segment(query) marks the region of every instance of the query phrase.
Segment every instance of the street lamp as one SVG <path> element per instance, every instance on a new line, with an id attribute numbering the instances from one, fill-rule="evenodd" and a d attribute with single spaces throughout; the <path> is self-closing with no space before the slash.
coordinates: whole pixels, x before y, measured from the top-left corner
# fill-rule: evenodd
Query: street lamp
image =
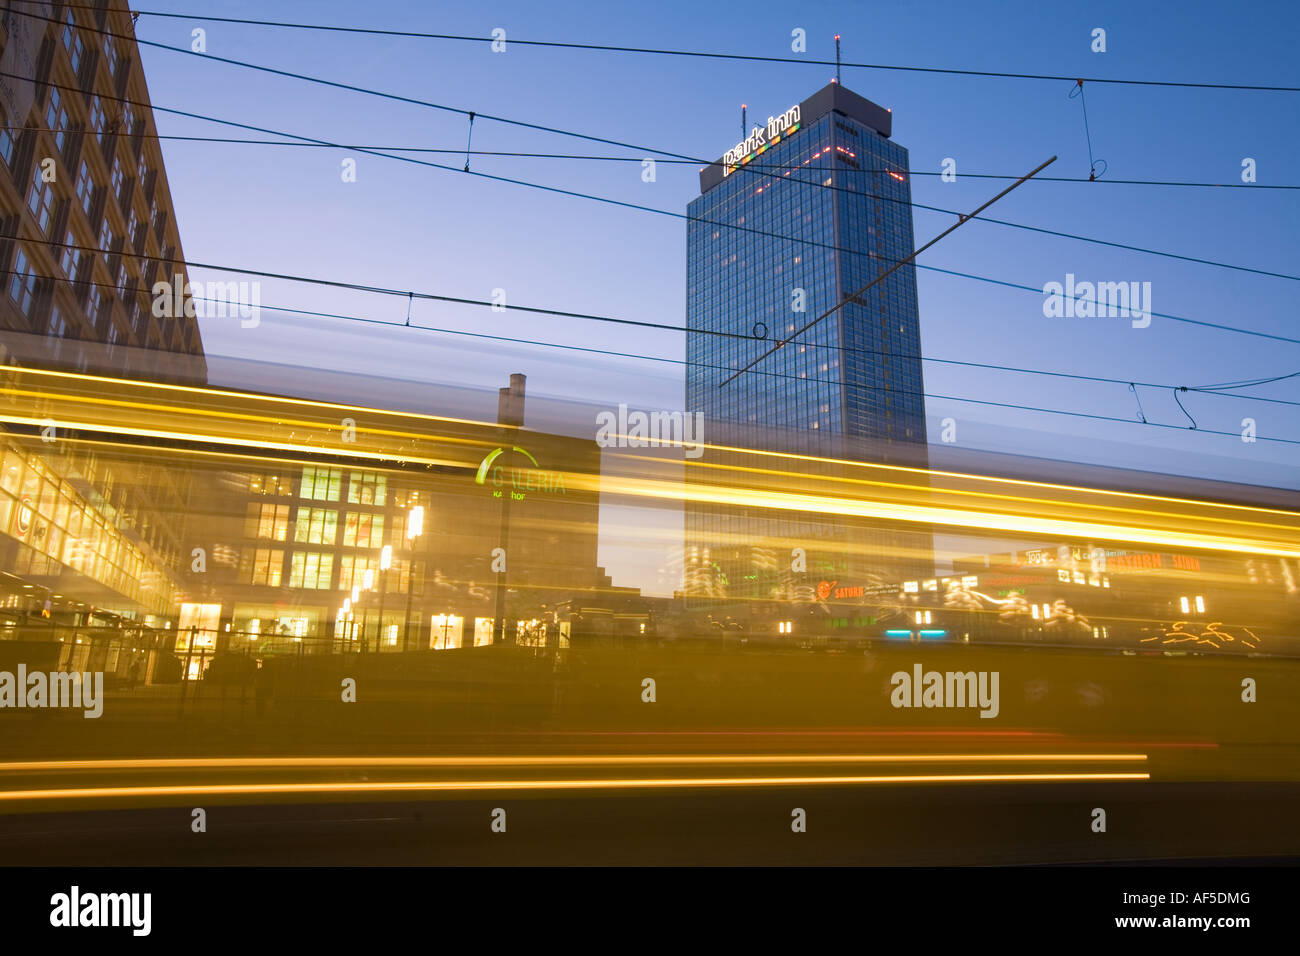
<path id="1" fill-rule="evenodd" d="M 378 617 L 379 619 L 376 646 L 376 652 L 379 652 L 384 628 L 384 606 L 386 591 L 386 572 L 391 568 L 392 556 L 392 545 L 384 545 L 381 550 L 380 559 L 380 596 Z M 367 571 L 367 587 L 372 576 L 372 572 Z"/>
<path id="2" fill-rule="evenodd" d="M 371 591 L 374 587 L 375 575 L 373 568 L 368 568 L 364 571 L 362 589 L 367 592 Z M 368 619 L 368 605 L 363 612 L 361 643 L 360 647 L 363 652 L 367 649 Z"/>
<path id="3" fill-rule="evenodd" d="M 408 596 L 403 628 L 403 651 L 409 650 L 409 629 L 413 595 L 414 577 L 414 551 L 415 539 L 422 533 L 423 527 L 424 509 L 422 505 L 414 505 L 409 509 L 406 526 L 406 535 L 411 556 L 408 560 Z"/>

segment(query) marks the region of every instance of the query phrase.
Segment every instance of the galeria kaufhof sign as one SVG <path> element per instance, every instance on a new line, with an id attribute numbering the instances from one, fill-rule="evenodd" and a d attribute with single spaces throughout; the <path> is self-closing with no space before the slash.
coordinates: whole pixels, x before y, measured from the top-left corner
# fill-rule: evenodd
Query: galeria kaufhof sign
<path id="1" fill-rule="evenodd" d="M 725 153 L 722 160 L 724 178 L 738 167 L 747 163 L 770 147 L 776 145 L 781 139 L 790 136 L 800 128 L 801 105 L 795 105 L 778 117 L 769 117 L 766 126 L 755 126 L 747 138 Z"/>

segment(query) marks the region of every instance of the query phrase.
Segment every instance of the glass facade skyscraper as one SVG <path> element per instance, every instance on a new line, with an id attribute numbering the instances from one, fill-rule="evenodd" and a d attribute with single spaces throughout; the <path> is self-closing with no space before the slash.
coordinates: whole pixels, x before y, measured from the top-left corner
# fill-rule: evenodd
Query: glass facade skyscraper
<path id="1" fill-rule="evenodd" d="M 833 82 L 781 116 L 772 118 L 700 174 L 701 194 L 688 208 L 686 409 L 704 413 L 709 445 L 737 446 L 839 459 L 925 465 L 926 433 L 915 270 L 909 263 L 775 351 L 810 321 L 844 301 L 914 251 L 907 150 L 891 140 L 891 113 Z M 810 518 L 804 514 L 693 504 L 687 508 L 687 594 L 706 597 L 809 598 L 821 576 L 876 585 L 929 564 L 929 533 Z M 804 577 L 783 571 L 786 546 L 819 552 Z M 711 452 L 693 480 L 708 481 L 707 464 L 727 466 L 727 453 Z M 822 474 L 834 467 L 809 463 L 806 469 Z M 735 372 L 762 356 L 758 364 L 728 382 Z"/>

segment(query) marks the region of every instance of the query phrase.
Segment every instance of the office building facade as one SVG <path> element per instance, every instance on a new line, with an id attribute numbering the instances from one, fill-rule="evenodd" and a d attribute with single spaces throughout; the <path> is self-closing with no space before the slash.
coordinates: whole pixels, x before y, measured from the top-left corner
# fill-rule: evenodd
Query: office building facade
<path id="1" fill-rule="evenodd" d="M 124 0 L 102 0 L 79 5 L 37 2 L 7 5 L 0 13 L 0 347 L 5 384 L 40 391 L 52 383 L 32 377 L 55 371 L 198 384 L 207 378 L 198 320 L 182 310 L 166 317 L 154 314 L 152 288 L 157 281 L 186 281 L 184 257 L 131 15 Z M 102 632 L 135 628 L 126 651 L 137 652 L 172 627 L 182 568 L 189 564 L 185 527 L 197 494 L 190 468 L 159 468 L 146 452 L 103 448 L 56 421 L 34 427 L 29 421 L 3 425 L 0 500 L 0 638 L 61 641 L 74 646 L 108 648 Z M 118 657 L 96 663 L 112 672 Z"/>
<path id="2" fill-rule="evenodd" d="M 746 139 L 700 173 L 701 194 L 688 208 L 686 408 L 705 415 L 707 442 L 851 461 L 925 465 L 926 433 L 915 269 L 909 262 L 856 298 L 857 292 L 914 251 L 907 151 L 891 139 L 892 114 L 834 82 L 779 116 L 755 127 Z M 816 590 L 791 567 L 790 554 L 797 546 L 816 553 L 807 572 L 876 586 L 929 563 L 929 533 L 767 510 L 692 504 L 687 509 L 687 583 L 697 596 L 807 600 Z M 818 462 L 782 464 L 813 475 L 852 476 L 852 471 Z M 727 466 L 729 455 L 711 449 L 703 463 Z M 851 297 L 855 297 L 805 330 L 804 325 Z"/>

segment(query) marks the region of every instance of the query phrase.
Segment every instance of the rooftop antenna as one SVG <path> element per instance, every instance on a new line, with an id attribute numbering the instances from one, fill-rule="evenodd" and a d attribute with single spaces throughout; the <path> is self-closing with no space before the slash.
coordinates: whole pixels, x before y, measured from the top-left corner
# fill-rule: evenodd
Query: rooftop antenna
<path id="1" fill-rule="evenodd" d="M 742 103 L 742 141 L 745 140 L 748 134 L 747 127 L 747 105 Z"/>
<path id="2" fill-rule="evenodd" d="M 840 42 L 840 35 L 835 35 L 836 53 L 836 67 L 837 69 L 835 82 L 840 85 L 841 81 L 841 65 Z"/>

